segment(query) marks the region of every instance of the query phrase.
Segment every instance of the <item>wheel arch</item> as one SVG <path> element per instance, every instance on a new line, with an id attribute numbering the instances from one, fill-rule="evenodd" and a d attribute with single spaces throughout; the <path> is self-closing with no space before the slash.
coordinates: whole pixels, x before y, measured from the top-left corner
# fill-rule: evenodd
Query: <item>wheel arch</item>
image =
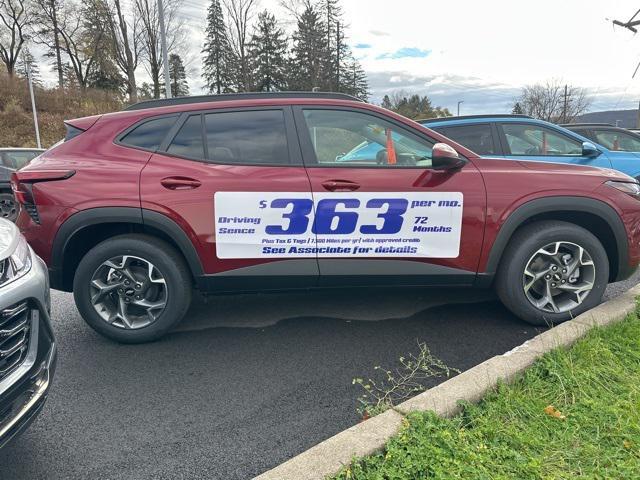
<path id="1" fill-rule="evenodd" d="M 75 271 L 82 257 L 96 244 L 113 236 L 128 233 L 145 233 L 163 240 L 170 244 L 184 257 L 194 280 L 203 274 L 202 266 L 195 247 L 183 229 L 166 215 L 156 212 L 133 207 L 99 207 L 78 212 L 67 219 L 60 227 L 53 242 L 50 273 L 52 287 L 65 291 L 72 291 Z"/>
<path id="2" fill-rule="evenodd" d="M 610 267 L 610 274 L 609 281 L 616 281 L 628 277 L 628 241 L 625 228 L 621 218 L 613 208 L 600 200 L 584 197 L 557 196 L 532 200 L 520 206 L 510 214 L 502 225 L 491 248 L 483 277 L 492 278 L 497 271 L 502 258 L 503 253 L 514 234 L 520 228 L 539 220 L 557 220 L 569 222 L 583 227 L 590 231 L 601 241 L 609 259 Z"/>

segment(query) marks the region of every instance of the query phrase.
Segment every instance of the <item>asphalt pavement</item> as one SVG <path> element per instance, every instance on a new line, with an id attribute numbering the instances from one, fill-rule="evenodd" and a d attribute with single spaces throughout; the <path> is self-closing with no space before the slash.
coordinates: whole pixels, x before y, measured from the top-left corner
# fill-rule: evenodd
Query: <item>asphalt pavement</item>
<path id="1" fill-rule="evenodd" d="M 119 345 L 96 335 L 79 317 L 71 295 L 53 291 L 53 320 L 59 347 L 58 369 L 50 397 L 42 413 L 29 430 L 0 452 L 0 479 L 246 479 L 257 475 L 357 422 L 357 398 L 363 391 L 351 379 L 376 375 L 375 366 L 396 367 L 400 356 L 417 351 L 417 342 L 423 342 L 448 365 L 462 370 L 515 347 L 539 331 L 514 317 L 487 291 L 440 288 L 428 290 L 406 289 L 369 289 L 218 297 L 196 302 L 181 327 L 157 343 L 142 345 Z M 608 288 L 607 299 L 640 282 L 640 274 Z"/>

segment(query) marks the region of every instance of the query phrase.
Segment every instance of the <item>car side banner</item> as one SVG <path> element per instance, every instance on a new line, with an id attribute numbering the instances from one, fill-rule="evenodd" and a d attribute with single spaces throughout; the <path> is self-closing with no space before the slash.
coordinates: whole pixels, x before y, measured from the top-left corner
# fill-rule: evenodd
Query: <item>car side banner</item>
<path id="1" fill-rule="evenodd" d="M 359 257 L 409 257 L 454 258 L 459 255 L 462 220 L 463 196 L 462 192 L 340 192 L 322 193 L 292 192 L 216 192 L 214 198 L 214 207 L 217 257 L 221 259 L 244 258 Z"/>

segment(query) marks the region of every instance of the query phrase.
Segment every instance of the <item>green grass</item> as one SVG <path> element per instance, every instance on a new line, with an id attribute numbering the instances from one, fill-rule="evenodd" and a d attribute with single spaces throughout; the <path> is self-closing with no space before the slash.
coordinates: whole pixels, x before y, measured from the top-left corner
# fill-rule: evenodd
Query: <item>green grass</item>
<path id="1" fill-rule="evenodd" d="M 560 349 L 544 356 L 513 385 L 501 385 L 478 405 L 465 405 L 463 413 L 451 419 L 440 418 L 429 412 L 409 415 L 400 433 L 389 442 L 383 452 L 354 462 L 334 478 L 339 479 L 522 479 L 636 479 L 640 478 L 640 321 L 635 314 L 619 324 L 603 329 L 596 329 L 570 349 Z M 565 418 L 557 418 L 544 411 L 552 404 Z"/>

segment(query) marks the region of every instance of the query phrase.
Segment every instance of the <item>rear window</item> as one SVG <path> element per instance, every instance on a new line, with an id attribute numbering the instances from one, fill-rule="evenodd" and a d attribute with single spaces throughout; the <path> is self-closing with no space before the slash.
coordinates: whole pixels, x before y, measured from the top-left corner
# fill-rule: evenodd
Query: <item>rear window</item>
<path id="1" fill-rule="evenodd" d="M 206 138 L 209 160 L 216 163 L 235 164 L 286 164 L 290 162 L 286 134 L 284 115 L 281 110 L 261 110 L 259 111 L 244 111 L 206 114 L 205 119 Z"/>
<path id="2" fill-rule="evenodd" d="M 145 121 L 126 134 L 120 139 L 120 143 L 130 146 L 151 150 L 157 150 L 175 122 L 178 116 L 172 115 L 157 118 Z"/>
<path id="3" fill-rule="evenodd" d="M 65 142 L 70 140 L 75 137 L 81 134 L 84 130 L 80 129 L 69 124 L 65 124 L 66 130 L 66 134 L 64 140 Z"/>

